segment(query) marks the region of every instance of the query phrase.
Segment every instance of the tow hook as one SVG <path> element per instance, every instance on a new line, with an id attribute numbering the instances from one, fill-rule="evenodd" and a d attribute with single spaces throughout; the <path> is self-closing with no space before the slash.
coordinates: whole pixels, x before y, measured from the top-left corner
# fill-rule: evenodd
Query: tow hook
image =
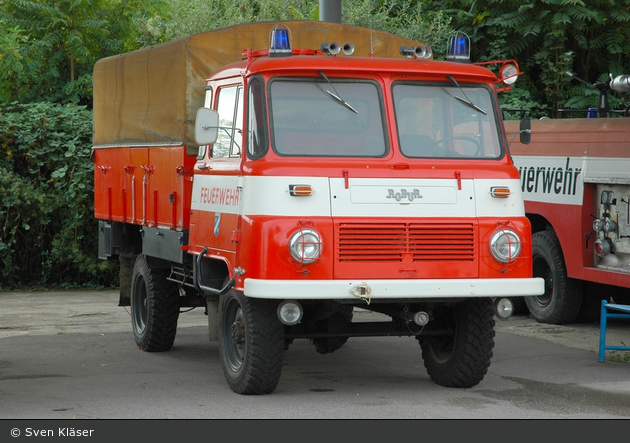
<path id="1" fill-rule="evenodd" d="M 369 305 L 371 302 L 371 288 L 367 283 L 363 282 L 360 284 L 354 286 L 350 288 L 350 293 L 355 296 L 365 301 Z"/>

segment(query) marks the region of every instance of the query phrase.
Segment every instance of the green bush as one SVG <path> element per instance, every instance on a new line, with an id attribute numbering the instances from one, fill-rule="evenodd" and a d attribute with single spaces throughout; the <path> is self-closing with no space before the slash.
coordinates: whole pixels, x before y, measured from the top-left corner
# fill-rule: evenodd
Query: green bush
<path id="1" fill-rule="evenodd" d="M 88 287 L 114 287 L 118 285 L 116 262 L 98 260 L 98 223 L 93 214 L 93 165 L 90 158 L 92 135 L 92 113 L 82 106 L 41 103 L 21 104 L 13 103 L 0 106 L 0 268 L 0 290 L 19 288 Z"/>

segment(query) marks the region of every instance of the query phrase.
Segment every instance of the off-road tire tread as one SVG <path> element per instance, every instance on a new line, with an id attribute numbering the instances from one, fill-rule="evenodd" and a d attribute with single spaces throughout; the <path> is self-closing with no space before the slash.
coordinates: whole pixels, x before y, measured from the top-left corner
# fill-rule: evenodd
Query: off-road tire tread
<path id="1" fill-rule="evenodd" d="M 477 298 L 463 302 L 454 307 L 456 319 L 456 337 L 453 351 L 445 362 L 437 362 L 433 357 L 431 346 L 432 339 L 418 337 L 422 350 L 424 365 L 431 379 L 437 384 L 445 387 L 466 388 L 474 386 L 481 382 L 487 373 L 493 354 L 495 330 L 494 310 L 492 300 L 488 298 Z"/>
<path id="2" fill-rule="evenodd" d="M 152 269 L 149 265 L 145 256 L 141 255 L 137 258 L 134 268 L 134 277 L 138 271 L 144 276 L 147 287 L 147 303 L 148 313 L 145 333 L 140 336 L 134 332 L 137 344 L 140 349 L 147 352 L 165 352 L 172 348 L 175 340 L 180 307 L 179 292 L 176 284 L 167 280 L 168 271 L 161 269 Z"/>
<path id="3" fill-rule="evenodd" d="M 232 390 L 236 393 L 246 395 L 256 395 L 269 394 L 275 390 L 281 377 L 285 349 L 284 328 L 277 317 L 277 304 L 272 301 L 250 298 L 231 290 L 224 297 L 236 297 L 240 304 L 246 322 L 245 329 L 246 350 L 243 365 L 238 373 L 234 373 L 226 362 L 223 345 L 224 341 L 223 309 L 225 305 L 223 299 L 220 305 L 219 346 L 225 377 Z"/>
<path id="4" fill-rule="evenodd" d="M 554 231 L 545 230 L 534 233 L 532 240 L 532 255 L 534 259 L 537 254 L 545 259 L 552 270 L 553 275 L 554 289 L 552 293 L 552 299 L 547 307 L 542 307 L 537 304 L 535 297 L 524 297 L 530 313 L 535 320 L 541 323 L 555 324 L 560 325 L 574 323 L 580 311 L 582 296 L 582 286 L 581 282 L 568 277 L 565 263 L 559 241 Z"/>

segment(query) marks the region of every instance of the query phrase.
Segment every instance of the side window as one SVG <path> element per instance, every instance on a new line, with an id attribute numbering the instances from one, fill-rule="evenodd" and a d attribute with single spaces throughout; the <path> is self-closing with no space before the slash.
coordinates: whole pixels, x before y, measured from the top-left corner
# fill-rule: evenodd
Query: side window
<path id="1" fill-rule="evenodd" d="M 248 127 L 247 148 L 247 156 L 252 159 L 258 159 L 264 156 L 268 149 L 268 141 L 266 111 L 264 88 L 264 81 L 259 77 L 254 77 L 249 82 L 248 105 L 248 118 L 247 123 Z"/>
<path id="2" fill-rule="evenodd" d="M 241 150 L 243 110 L 242 86 L 238 85 L 220 88 L 217 92 L 216 109 L 219 114 L 219 128 L 217 140 L 213 146 L 212 153 L 212 158 L 218 158 L 239 157 Z"/>

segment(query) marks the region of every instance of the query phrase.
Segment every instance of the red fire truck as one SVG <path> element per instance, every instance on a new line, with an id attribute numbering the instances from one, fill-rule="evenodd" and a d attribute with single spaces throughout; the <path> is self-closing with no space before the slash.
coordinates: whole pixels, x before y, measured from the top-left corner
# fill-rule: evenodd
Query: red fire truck
<path id="1" fill-rule="evenodd" d="M 521 178 L 521 189 L 524 195 L 526 213 L 532 224 L 533 238 L 533 275 L 546 279 L 545 294 L 524 298 L 527 307 L 533 318 L 542 323 L 563 324 L 578 321 L 594 321 L 598 319 L 602 300 L 625 304 L 630 303 L 630 122 L 627 108 L 624 112 L 612 112 L 608 109 L 607 90 L 622 92 L 630 90 L 630 76 L 622 75 L 592 86 L 600 90 L 597 109 L 576 113 L 560 112 L 560 118 L 546 118 L 531 122 L 531 144 L 526 146 L 515 140 L 510 149 Z M 518 121 L 505 121 L 507 132 L 519 130 Z"/>
<path id="2" fill-rule="evenodd" d="M 505 63 L 499 77 L 484 66 L 432 59 L 431 47 L 384 32 L 327 22 L 291 21 L 242 25 L 207 32 L 99 61 L 94 68 L 94 157 L 95 215 L 100 224 L 99 257 L 121 261 L 120 304 L 131 306 L 132 329 L 139 348 L 146 351 L 166 351 L 173 346 L 181 308 L 205 307 L 211 340 L 217 340 L 228 385 L 238 394 L 269 394 L 279 385 L 284 353 L 295 339 L 311 340 L 318 353 L 338 350 L 350 337 L 409 336 L 417 338 L 428 375 L 439 385 L 465 388 L 480 383 L 489 367 L 494 345 L 493 298 L 543 294 L 543 279 L 531 277 L 531 226 L 525 214 L 518 172 L 509 156 L 496 94 L 518 75 L 517 65 Z M 360 321 L 355 307 L 385 315 L 385 321 Z M 466 51 L 457 51 L 452 58 L 466 58 Z"/>

